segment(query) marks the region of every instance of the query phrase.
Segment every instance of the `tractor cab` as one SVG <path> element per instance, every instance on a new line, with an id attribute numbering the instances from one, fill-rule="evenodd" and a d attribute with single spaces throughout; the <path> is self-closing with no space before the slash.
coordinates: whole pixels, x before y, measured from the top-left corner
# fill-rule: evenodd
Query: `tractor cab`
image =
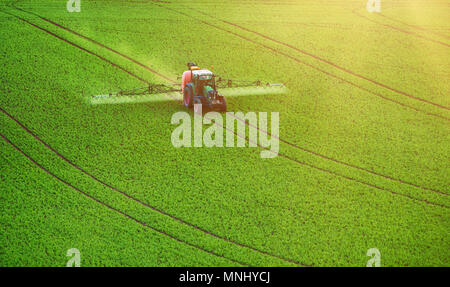
<path id="1" fill-rule="evenodd" d="M 192 71 L 192 79 L 203 82 L 208 82 L 214 78 L 214 74 L 210 71 L 206 69 L 198 69 L 200 70 L 196 70 Z"/>
<path id="2" fill-rule="evenodd" d="M 208 99 L 213 99 L 215 95 L 215 82 L 214 75 L 211 71 L 204 69 L 200 70 L 198 70 L 192 71 L 192 81 L 195 88 L 196 95 L 197 94 L 201 94 L 202 92 L 204 96 L 210 98 Z"/>

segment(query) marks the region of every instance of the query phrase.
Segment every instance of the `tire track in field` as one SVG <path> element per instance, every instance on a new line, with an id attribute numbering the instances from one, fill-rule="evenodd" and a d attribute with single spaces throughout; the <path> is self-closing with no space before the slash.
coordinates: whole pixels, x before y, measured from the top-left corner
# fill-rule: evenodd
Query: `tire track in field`
<path id="1" fill-rule="evenodd" d="M 303 64 L 312 68 L 329 76 L 337 79 L 380 98 L 427 115 L 441 118 L 450 122 L 450 118 L 437 114 L 431 113 L 397 101 L 367 89 L 343 78 L 333 74 L 315 66 L 300 60 L 281 51 L 258 42 L 233 32 L 217 26 L 200 19 L 194 18 L 187 14 L 152 1 L 152 4 L 157 6 L 194 19 L 202 23 L 233 35 L 263 47 L 281 55 L 285 56 L 298 63 Z M 372 82 L 375 84 L 391 90 L 414 99 L 435 105 L 444 109 L 450 110 L 450 108 L 410 95 L 377 82 L 339 66 L 327 60 L 280 41 L 271 38 L 262 34 L 223 20 L 216 18 L 218 20 L 258 35 L 272 41 L 290 48 L 324 62 L 352 75 Z M 76 34 L 113 52 L 118 53 L 98 42 L 54 22 L 33 12 L 22 9 L 18 7 L 13 3 L 10 7 L 38 17 L 71 33 Z M 121 55 L 131 61 L 173 83 L 173 80 L 158 73 L 154 70 L 142 64 L 127 56 Z M 199 13 L 215 18 L 215 17 L 192 8 L 190 9 L 196 11 Z"/>
<path id="2" fill-rule="evenodd" d="M 0 137 L 6 142 L 19 152 L 35 165 L 49 175 L 65 185 L 83 195 L 88 198 L 113 211 L 120 214 L 125 217 L 134 221 L 144 227 L 154 231 L 160 234 L 170 238 L 178 242 L 217 257 L 223 258 L 230 261 L 244 266 L 248 266 L 247 264 L 233 259 L 228 258 L 222 255 L 216 253 L 212 251 L 207 250 L 183 240 L 173 236 L 163 231 L 153 227 L 142 221 L 133 217 L 126 213 L 103 202 L 83 191 L 73 185 L 60 177 L 56 175 L 44 167 L 35 160 L 12 142 L 5 136 L 0 133 Z"/>
<path id="3" fill-rule="evenodd" d="M 371 79 L 363 75 L 359 74 L 339 65 L 334 63 L 329 60 L 320 57 L 305 50 L 299 48 L 290 44 L 280 41 L 259 32 L 257 32 L 234 23 L 214 17 L 208 14 L 198 10 L 192 8 L 189 10 L 193 10 L 199 13 L 204 15 L 209 16 L 217 20 L 237 28 L 251 33 L 259 36 L 263 38 L 294 50 L 308 56 L 320 61 L 328 64 L 334 67 L 351 75 L 367 81 L 372 83 L 376 85 L 387 89 L 404 96 L 433 105 L 443 109 L 450 110 L 450 108 L 427 100 L 411 95 L 407 93 L 391 87 L 387 86 L 387 85 Z"/>
<path id="4" fill-rule="evenodd" d="M 428 190 L 445 196 L 449 196 L 447 194 L 441 191 L 432 189 L 404 181 L 371 171 L 360 167 L 343 162 L 337 160 L 320 154 L 306 149 L 302 147 L 296 145 L 285 140 L 279 139 L 281 141 L 291 146 L 296 148 L 310 153 L 315 155 L 335 162 L 341 164 L 361 170 L 362 170 L 381 177 L 425 190 Z M 27 13 L 32 14 L 42 19 L 67 31 L 72 33 L 101 46 L 123 57 L 132 61 L 142 67 L 144 67 L 148 70 L 169 80 L 174 83 L 174 81 L 167 77 L 161 75 L 154 70 L 132 58 L 102 44 L 90 38 L 80 34 L 54 22 L 39 15 L 35 13 L 26 11 L 22 9 L 18 8 L 20 10 Z M 375 185 L 372 185 L 356 179 L 349 177 L 321 168 L 300 161 L 291 157 L 284 155 L 280 153 L 280 155 L 286 158 L 303 165 L 309 166 L 309 167 L 333 174 L 333 175 L 341 177 L 374 187 L 382 190 L 386 190 Z M 393 194 L 403 195 L 413 199 L 425 202 L 431 204 L 435 204 L 426 200 L 422 200 L 402 194 L 396 193 L 394 192 Z M 229 130 L 237 136 L 243 137 L 231 130 Z M 265 148 L 256 143 L 258 147 L 268 150 Z M 267 132 L 254 127 L 260 131 L 268 134 Z M 236 117 L 234 118 L 238 120 L 243 121 L 242 119 Z M 248 138 L 244 137 L 245 140 L 249 141 Z M 246 123 L 248 125 L 253 127 L 253 126 Z M 440 206 L 448 207 L 444 205 Z M 170 94 L 169 96 L 173 98 Z"/>
<path id="5" fill-rule="evenodd" d="M 228 242 L 238 246 L 252 250 L 261 254 L 267 255 L 294 264 L 304 266 L 310 266 L 302 263 L 263 251 L 215 234 L 200 227 L 175 216 L 167 213 L 143 202 L 120 190 L 102 181 L 75 164 L 66 158 L 46 143 L 17 120 L 1 108 L 0 110 L 12 119 L 35 138 L 56 154 L 63 160 L 101 184 L 115 191 L 120 193 L 134 201 L 155 211 L 161 214 L 169 217 L 183 224 L 191 227 L 211 236 Z M 445 208 L 449 208 L 445 205 L 422 199 L 418 199 L 406 194 L 397 193 L 393 191 L 346 176 L 302 162 L 294 158 L 280 153 L 279 155 L 296 163 L 305 166 L 352 181 L 383 191 L 387 191 L 394 195 L 402 196 L 411 200 Z M 29 24 L 29 22 L 17 16 L 9 14 L 24 21 Z M 121 67 L 107 60 L 111 64 L 122 69 Z M 92 54 L 93 53 L 83 48 L 82 50 Z M 229 129 L 238 136 L 242 137 L 242 136 Z M 267 149 L 257 144 L 262 149 Z M 39 29 L 46 31 L 43 27 Z M 64 39 L 58 36 L 57 39 Z M 75 45 L 76 48 L 81 46 Z M 131 72 L 127 74 L 133 75 Z M 52 32 L 51 35 L 55 35 Z M 72 43 L 69 40 L 68 43 Z M 244 137 L 247 141 L 249 140 Z M 32 24 L 34 26 L 38 26 L 33 24 Z"/>
<path id="6" fill-rule="evenodd" d="M 354 168 L 360 170 L 365 171 L 371 174 L 382 177 L 386 179 L 394 181 L 421 189 L 431 191 L 445 196 L 449 195 L 441 191 L 422 186 L 404 181 L 400 179 L 395 178 L 372 171 L 361 167 L 337 160 L 321 154 L 296 145 L 287 141 L 283 139 L 277 138 L 281 141 L 293 147 L 325 159 Z M 30 11 L 30 13 L 48 22 L 76 35 L 80 35 L 82 38 L 97 44 L 97 42 L 100 46 L 105 48 L 112 52 L 132 61 L 142 67 L 146 67 L 149 71 L 153 72 L 154 70 L 132 58 L 117 51 L 86 36 L 82 35 L 52 21 Z M 294 159 L 297 163 L 309 165 L 312 168 L 315 168 L 327 172 L 331 173 L 337 176 L 343 177 L 352 180 L 358 180 L 348 177 L 342 175 L 328 170 L 319 168 L 313 165 L 308 164 Z M 251 125 L 245 122 L 241 119 L 234 116 L 235 119 L 243 122 L 247 125 L 269 135 L 267 132 Z M 232 132 L 237 136 L 242 137 L 234 131 L 229 129 L 228 130 Z M 285 157 L 291 160 L 293 159 L 284 155 L 280 153 L 280 155 Z M 168 79 L 172 82 L 176 82 L 167 77 L 163 76 L 166 79 Z M 258 147 L 268 150 L 265 148 L 256 143 Z M 243 137 L 247 142 L 250 139 Z M 167 95 L 172 98 L 175 99 L 172 95 Z M 162 74 L 157 73 L 158 76 Z M 361 181 L 364 185 L 366 183 Z M 28 12 L 23 10 L 21 11 Z"/>
<path id="7" fill-rule="evenodd" d="M 335 78 L 378 97 L 417 111 L 429 115 L 445 119 L 449 121 L 450 119 L 444 116 L 427 112 L 405 104 L 376 93 L 334 74 L 287 54 L 278 49 L 271 47 L 259 42 L 246 37 L 234 32 L 210 23 L 206 21 L 169 7 L 152 2 L 152 4 L 160 7 L 196 20 L 204 24 L 240 38 L 244 40 L 258 45 L 277 54 L 282 55 L 298 63 L 300 63 L 310 67 L 331 77 Z M 366 77 L 334 63 L 328 60 L 322 58 L 311 53 L 263 34 L 238 25 L 234 23 L 220 19 L 190 7 L 189 9 L 208 16 L 245 31 L 255 34 L 268 40 L 287 47 L 317 60 L 328 64 L 346 73 L 372 83 L 376 85 L 394 92 L 400 95 L 435 106 L 440 109 L 446 110 L 450 110 L 450 108 L 443 105 L 432 102 L 412 95 Z"/>
<path id="8" fill-rule="evenodd" d="M 346 179 L 357 182 L 370 187 L 389 192 L 392 194 L 402 196 L 408 198 L 412 200 L 418 201 L 437 206 L 448 208 L 448 206 L 437 203 L 431 202 L 427 200 L 420 199 L 410 196 L 406 194 L 397 193 L 393 191 L 356 179 L 331 171 L 321 168 L 315 166 L 298 160 L 289 156 L 279 153 L 279 155 L 285 158 L 295 162 L 301 165 L 307 166 L 314 169 Z M 222 127 L 232 132 L 237 136 L 242 137 L 242 136 L 238 134 L 232 130 L 225 127 Z M 449 196 L 441 191 L 434 191 L 441 194 L 445 196 Z M 263 147 L 256 143 L 258 147 L 268 150 L 268 149 Z M 250 141 L 245 137 L 243 137 L 245 140 Z M 88 40 L 90 38 L 84 37 Z M 138 200 L 135 197 L 134 200 Z M 259 130 L 263 133 L 264 131 Z M 296 145 L 289 143 L 294 146 Z M 189 225 L 190 223 L 185 222 Z M 111 49 L 110 49 L 112 51 L 116 51 Z M 404 184 L 409 184 L 408 182 Z M 210 232 L 205 230 L 204 230 L 206 232 Z M 317 154 L 321 156 L 323 155 Z M 201 227 L 196 226 L 199 228 Z"/>
<path id="9" fill-rule="evenodd" d="M 168 77 L 145 65 L 136 60 L 93 39 L 70 29 L 51 20 L 31 11 L 24 10 L 14 5 L 13 9 L 14 8 L 21 11 L 35 16 L 43 20 L 68 32 L 78 36 L 112 52 L 124 58 L 129 60 L 143 68 L 173 83 L 177 83 L 177 82 Z M 315 152 L 294 144 L 283 139 L 278 138 L 280 141 L 300 150 L 320 157 L 334 162 L 340 164 L 353 168 L 367 172 L 374 175 L 383 177 L 383 178 L 422 189 L 445 195 L 448 195 L 441 191 L 411 183 L 385 175 L 376 172 L 351 164 L 341 161 L 335 159 Z M 265 131 L 244 122 L 245 124 L 257 129 L 262 132 L 272 136 L 269 134 Z M 236 120 L 243 121 L 242 119 L 235 117 Z M 199 11 L 197 12 L 204 14 L 203 12 Z"/>
<path id="10" fill-rule="evenodd" d="M 97 41 L 83 35 L 64 26 L 58 24 L 33 12 L 32 11 L 28 11 L 18 7 L 13 3 L 13 5 L 9 7 L 21 11 L 25 13 L 33 15 L 47 22 L 75 35 L 91 42 L 109 51 L 119 55 L 147 70 L 156 75 L 172 83 L 178 83 L 172 79 L 145 65 L 128 56 L 117 51 Z M 144 80 L 147 84 L 148 82 Z"/>
<path id="11" fill-rule="evenodd" d="M 396 19 L 392 17 L 387 16 L 381 13 L 376 13 L 376 15 L 390 20 L 394 22 L 396 22 L 406 26 L 408 26 L 415 30 L 419 30 L 427 33 L 431 33 L 444 38 L 450 39 L 450 36 L 444 34 L 428 29 L 421 27 L 422 26 L 412 25 L 407 23 Z"/>
<path id="12" fill-rule="evenodd" d="M 414 32 L 408 31 L 397 27 L 374 20 L 361 14 L 356 11 L 360 9 L 361 8 L 357 8 L 353 10 L 352 9 L 352 13 L 357 16 L 371 22 L 382 26 L 391 30 L 397 31 L 405 34 L 414 36 L 421 39 L 441 45 L 443 46 L 450 47 L 450 44 L 440 41 L 421 35 Z M 449 109 L 448 107 L 444 107 L 444 108 Z M 380 13 L 375 13 L 378 14 Z"/>
<path id="13" fill-rule="evenodd" d="M 246 137 L 235 133 L 239 137 L 243 138 L 250 143 L 254 143 L 259 147 L 280 156 L 284 158 L 292 161 L 303 166 L 309 167 L 334 176 L 341 177 L 348 180 L 362 184 L 366 186 L 374 188 L 379 190 L 388 192 L 394 195 L 402 196 L 412 200 L 445 208 L 449 208 L 448 206 L 438 203 L 433 202 L 423 199 L 419 199 L 414 197 L 407 194 L 398 193 L 377 185 L 368 183 L 361 180 L 340 174 L 336 172 L 332 171 L 319 167 L 313 165 L 305 162 L 303 162 L 297 159 L 279 152 L 276 153 L 262 146 L 258 142 L 253 142 Z M 216 125 L 234 133 L 234 131 L 220 124 L 216 124 Z M 444 196 L 448 196 L 447 194 L 439 192 Z"/>
<path id="14" fill-rule="evenodd" d="M 0 111 L 18 124 L 23 129 L 59 157 L 84 174 L 88 176 L 97 182 L 107 187 L 112 190 L 121 194 L 145 207 L 150 209 L 160 214 L 171 218 L 185 225 L 195 229 L 203 233 L 237 246 L 251 250 L 264 255 L 279 259 L 283 261 L 305 267 L 309 267 L 310 266 L 297 261 L 279 256 L 238 242 L 211 232 L 196 225 L 188 222 L 182 219 L 157 208 L 146 203 L 113 186 L 101 180 L 74 163 L 65 157 L 35 134 L 19 121 L 0 107 Z M 71 42 L 61 37 L 56 35 L 56 37 L 82 50 L 98 57 L 103 60 L 103 59 L 115 67 L 122 69 L 122 67 L 94 53 Z M 55 35 L 55 34 L 28 21 L 17 16 L 4 12 L 15 17 L 43 31 L 47 32 L 51 35 Z M 140 78 L 127 70 L 128 74 L 138 79 Z M 141 79 L 142 81 L 146 82 L 145 80 Z"/>
<path id="15" fill-rule="evenodd" d="M 386 175 L 349 163 L 338 160 L 302 147 L 283 139 L 275 137 L 280 141 L 292 147 L 327 160 L 352 168 L 366 172 L 371 174 L 377 176 L 381 177 L 385 179 L 397 182 L 424 190 L 429 191 L 443 195 L 448 196 L 448 194 L 436 189 L 426 187 L 399 179 Z M 93 39 L 70 29 L 38 14 L 33 12 L 14 7 L 15 8 L 26 13 L 31 14 L 49 23 L 66 31 L 82 38 L 89 41 L 114 53 L 126 59 L 127 59 L 153 73 L 169 81 L 174 84 L 177 82 L 140 62 L 132 58 Z M 266 131 L 254 126 L 235 116 L 230 114 L 235 119 L 245 123 L 246 125 L 256 129 L 268 135 L 273 136 Z M 170 95 L 167 96 L 176 99 Z M 247 141 L 249 140 L 245 138 Z"/>
<path id="16" fill-rule="evenodd" d="M 21 128 L 51 151 L 61 159 L 66 162 L 70 165 L 95 181 L 100 184 L 110 189 L 123 195 L 133 201 L 139 204 L 156 212 L 161 215 L 168 217 L 184 225 L 188 226 L 197 230 L 205 234 L 224 241 L 237 246 L 254 251 L 261 254 L 272 257 L 277 258 L 286 262 L 306 267 L 310 267 L 310 266 L 296 261 L 291 259 L 284 258 L 280 256 L 273 254 L 267 252 L 232 240 L 226 237 L 223 237 L 184 220 L 146 203 L 115 187 L 105 182 L 82 168 L 64 156 L 34 133 L 30 129 L 2 108 L 0 106 L 0 111 L 12 120 L 18 124 Z"/>
<path id="17" fill-rule="evenodd" d="M 14 17 L 34 27 L 55 37 L 81 50 L 98 58 L 103 61 L 108 63 L 113 66 L 121 70 L 142 82 L 149 84 L 149 82 L 133 73 L 129 71 L 125 68 L 119 65 L 114 63 L 107 59 L 97 54 L 78 45 L 56 34 L 26 20 L 3 10 L 2 12 L 9 15 Z"/>

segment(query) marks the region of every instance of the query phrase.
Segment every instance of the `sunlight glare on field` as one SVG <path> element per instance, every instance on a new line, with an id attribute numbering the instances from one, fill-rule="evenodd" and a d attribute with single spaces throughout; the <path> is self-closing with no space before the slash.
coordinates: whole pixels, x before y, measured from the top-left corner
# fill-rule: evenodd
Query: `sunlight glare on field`
<path id="1" fill-rule="evenodd" d="M 228 88 L 222 89 L 221 88 L 220 93 L 228 97 L 253 96 L 276 95 L 287 94 L 288 90 L 285 86 L 272 86 L 268 87 L 252 87 L 232 88 Z"/>
<path id="2" fill-rule="evenodd" d="M 131 104 L 135 103 L 158 102 L 164 102 L 180 100 L 182 99 L 178 93 L 165 93 L 163 94 L 139 95 L 128 96 L 122 95 L 98 95 L 87 99 L 88 102 L 93 105 L 110 104 Z"/>

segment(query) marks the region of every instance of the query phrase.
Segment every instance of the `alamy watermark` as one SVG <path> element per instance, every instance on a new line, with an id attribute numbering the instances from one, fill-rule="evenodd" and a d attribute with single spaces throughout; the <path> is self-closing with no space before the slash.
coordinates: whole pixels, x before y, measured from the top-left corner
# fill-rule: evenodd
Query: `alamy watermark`
<path id="1" fill-rule="evenodd" d="M 66 8 L 68 12 L 72 13 L 73 12 L 81 12 L 81 0 L 68 0 L 66 4 Z"/>
<path id="2" fill-rule="evenodd" d="M 366 7 L 368 12 L 372 13 L 375 12 L 380 13 L 381 11 L 381 0 L 368 0 Z"/>
<path id="3" fill-rule="evenodd" d="M 371 248 L 367 251 L 366 255 L 370 257 L 371 257 L 368 261 L 366 265 L 366 267 L 380 267 L 381 265 L 381 255 L 380 251 L 376 248 Z"/>
<path id="4" fill-rule="evenodd" d="M 80 267 L 81 260 L 81 256 L 80 251 L 76 248 L 72 248 L 68 250 L 67 251 L 66 255 L 69 257 L 71 257 L 67 262 L 66 267 Z"/>
<path id="5" fill-rule="evenodd" d="M 171 139 L 173 146 L 177 148 L 184 147 L 246 147 L 246 141 L 248 141 L 248 147 L 262 147 L 263 149 L 260 154 L 261 158 L 273 158 L 278 156 L 279 146 L 279 112 L 270 112 L 271 129 L 269 134 L 267 127 L 268 125 L 268 112 L 248 112 L 245 114 L 241 112 L 227 112 L 225 115 L 225 125 L 224 123 L 223 114 L 216 112 L 209 112 L 202 116 L 202 105 L 195 105 L 194 110 L 193 129 L 194 127 L 193 144 L 192 146 L 192 122 L 190 114 L 186 112 L 178 112 L 174 114 L 171 119 L 171 124 L 178 125 L 172 132 Z M 211 125 L 206 129 L 203 134 L 203 125 Z M 245 134 L 248 128 L 248 136 Z M 226 134 L 224 138 L 224 129 Z M 237 139 L 235 140 L 235 134 Z"/>

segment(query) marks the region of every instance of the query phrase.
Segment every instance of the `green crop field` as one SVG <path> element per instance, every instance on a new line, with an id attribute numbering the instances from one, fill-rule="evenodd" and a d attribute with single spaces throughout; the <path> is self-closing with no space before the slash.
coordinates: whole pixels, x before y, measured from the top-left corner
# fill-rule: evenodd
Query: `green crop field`
<path id="1" fill-rule="evenodd" d="M 79 249 L 82 266 L 365 266 L 372 257 L 368 249 L 378 249 L 382 266 L 450 266 L 450 30 L 450 3 L 445 0 L 381 0 L 381 12 L 368 12 L 365 0 L 226 0 L 222 1 L 190 0 L 151 1 L 147 0 L 81 0 L 81 12 L 68 12 L 65 0 L 9 0 L 0 3 L 0 133 L 1 137 L 0 228 L 0 266 L 66 266 L 70 248 Z M 186 112 L 194 119 L 194 112 L 183 107 L 180 94 L 157 95 L 154 101 L 93 105 L 88 101 L 94 96 L 147 85 L 177 83 L 190 60 L 226 78 L 286 84 L 287 92 L 282 94 L 260 94 L 227 97 L 228 112 L 279 112 L 279 151 L 275 158 L 261 158 L 264 147 L 252 147 L 248 136 L 246 147 L 174 147 L 170 139 L 176 126 L 170 122 L 176 112 Z M 247 130 L 257 129 L 258 136 L 266 132 L 262 128 L 248 125 Z"/>

